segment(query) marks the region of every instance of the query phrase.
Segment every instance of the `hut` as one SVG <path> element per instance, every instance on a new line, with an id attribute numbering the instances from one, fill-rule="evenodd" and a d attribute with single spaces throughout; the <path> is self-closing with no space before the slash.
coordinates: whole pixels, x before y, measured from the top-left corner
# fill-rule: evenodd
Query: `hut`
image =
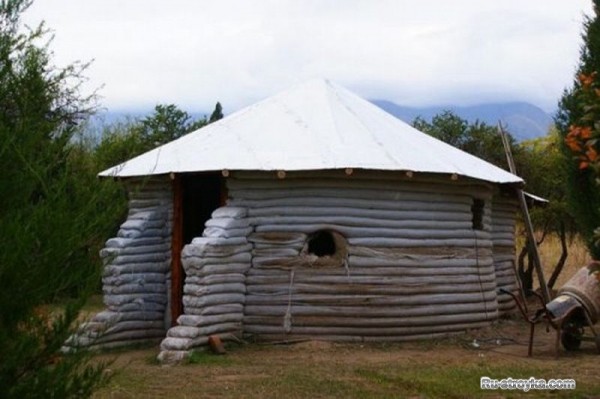
<path id="1" fill-rule="evenodd" d="M 207 341 L 211 334 L 248 336 L 258 340 L 323 339 L 341 341 L 401 341 L 436 337 L 488 325 L 514 305 L 497 288 L 517 289 L 514 271 L 514 226 L 516 206 L 513 189 L 523 183 L 519 177 L 424 134 L 340 86 L 324 80 L 313 80 L 296 86 L 99 174 L 121 179 L 130 192 L 129 214 L 115 238 L 108 239 L 102 255 L 106 263 L 103 278 L 105 310 L 94 317 L 77 340 L 82 345 L 111 346 L 161 339 L 161 360 L 177 360 Z"/>

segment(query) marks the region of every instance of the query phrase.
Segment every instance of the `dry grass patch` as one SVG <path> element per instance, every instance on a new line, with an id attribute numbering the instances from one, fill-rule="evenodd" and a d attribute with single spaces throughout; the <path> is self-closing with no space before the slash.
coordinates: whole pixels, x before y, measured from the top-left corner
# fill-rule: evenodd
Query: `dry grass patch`
<path id="1" fill-rule="evenodd" d="M 587 265 L 591 260 L 589 253 L 581 237 L 576 236 L 567 241 L 568 247 L 568 256 L 564 267 L 556 282 L 554 289 L 558 289 L 564 285 L 580 268 Z M 561 245 L 559 237 L 555 234 L 550 234 L 544 240 L 542 244 L 538 248 L 543 269 L 546 280 L 548 280 L 553 272 L 557 262 L 561 255 Z M 517 236 L 517 255 L 525 244 L 524 233 Z M 534 271 L 534 288 L 540 287 Z"/>
<path id="2" fill-rule="evenodd" d="M 397 344 L 343 344 L 323 342 L 309 342 L 292 345 L 262 345 L 256 344 L 229 346 L 228 355 L 218 356 L 205 352 L 195 354 L 187 364 L 167 367 L 156 364 L 157 349 L 141 350 L 124 353 L 100 355 L 99 359 L 117 356 L 115 365 L 118 369 L 110 385 L 96 395 L 95 399 L 114 398 L 311 398 L 463 398 L 493 397 L 522 398 L 541 397 L 564 398 L 586 398 L 600 395 L 597 366 L 598 356 L 591 345 L 586 343 L 579 353 L 562 353 L 558 360 L 554 358 L 553 331 L 547 334 L 541 325 L 537 332 L 533 358 L 526 358 L 527 325 L 515 318 L 495 324 L 489 328 L 442 340 Z M 531 391 L 526 393 L 514 391 L 480 391 L 479 380 L 483 375 L 493 378 L 574 378 L 577 383 L 576 391 Z"/>

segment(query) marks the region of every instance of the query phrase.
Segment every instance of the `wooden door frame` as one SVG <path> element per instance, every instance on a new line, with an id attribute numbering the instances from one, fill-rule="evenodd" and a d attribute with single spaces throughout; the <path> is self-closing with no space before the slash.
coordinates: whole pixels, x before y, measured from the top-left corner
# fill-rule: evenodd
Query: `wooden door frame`
<path id="1" fill-rule="evenodd" d="M 183 183 L 183 178 L 181 174 L 171 174 L 172 183 L 173 199 L 172 231 L 171 244 L 171 286 L 170 301 L 171 323 L 172 327 L 177 324 L 177 319 L 183 312 L 183 290 L 185 273 L 184 272 L 181 260 L 181 253 L 184 246 L 183 211 L 183 198 L 184 194 Z M 225 180 L 221 175 L 220 194 L 220 202 L 219 206 L 225 206 L 228 195 Z M 215 172 L 197 173 L 199 177 L 203 175 L 215 174 Z"/>
<path id="2" fill-rule="evenodd" d="M 182 179 L 179 174 L 171 175 L 172 180 L 173 202 L 172 232 L 171 247 L 171 285 L 170 300 L 171 326 L 177 325 L 177 319 L 183 312 L 183 304 L 182 300 L 183 292 L 183 279 L 184 273 L 181 261 L 181 252 L 183 248 L 183 192 Z"/>

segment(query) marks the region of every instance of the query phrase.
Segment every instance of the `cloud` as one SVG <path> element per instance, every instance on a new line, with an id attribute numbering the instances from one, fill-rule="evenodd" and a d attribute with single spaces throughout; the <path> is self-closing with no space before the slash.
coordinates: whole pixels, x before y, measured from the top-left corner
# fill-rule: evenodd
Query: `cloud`
<path id="1" fill-rule="evenodd" d="M 330 78 L 368 98 L 384 98 L 410 105 L 464 104 L 490 100 L 529 100 L 548 109 L 553 107 L 564 87 L 570 84 L 578 56 L 579 36 L 584 12 L 591 13 L 589 0 L 542 0 L 490 2 L 462 0 L 442 2 L 432 0 L 386 1 L 353 0 L 349 1 L 240 1 L 229 0 L 214 2 L 139 0 L 89 0 L 75 3 L 65 0 L 37 0 L 26 15 L 31 24 L 44 18 L 57 35 L 53 47 L 59 65 L 75 60 L 95 60 L 88 73 L 94 86 L 103 85 L 104 104 L 111 108 L 137 108 L 172 102 L 191 110 L 210 110 L 218 99 L 230 111 L 269 95 L 296 82 L 319 76 Z"/>

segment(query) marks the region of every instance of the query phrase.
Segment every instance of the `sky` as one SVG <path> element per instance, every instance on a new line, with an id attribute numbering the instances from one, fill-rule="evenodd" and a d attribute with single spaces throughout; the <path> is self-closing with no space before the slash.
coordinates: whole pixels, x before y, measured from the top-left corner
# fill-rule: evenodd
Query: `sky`
<path id="1" fill-rule="evenodd" d="M 81 0 L 36 0 L 24 16 L 25 23 L 33 27 L 43 20 L 55 35 L 51 47 L 56 65 L 66 65 L 74 61 L 93 61 L 86 74 L 89 79 L 85 90 L 99 89 L 101 106 L 111 111 L 151 109 L 155 104 L 174 103 L 189 112 L 211 112 L 217 100 L 222 103 L 226 114 L 309 79 L 327 78 L 369 99 L 384 99 L 408 106 L 463 105 L 503 101 L 528 101 L 549 112 L 554 110 L 563 90 L 571 84 L 578 62 L 584 16 L 593 14 L 591 0 L 236 0 Z"/>

